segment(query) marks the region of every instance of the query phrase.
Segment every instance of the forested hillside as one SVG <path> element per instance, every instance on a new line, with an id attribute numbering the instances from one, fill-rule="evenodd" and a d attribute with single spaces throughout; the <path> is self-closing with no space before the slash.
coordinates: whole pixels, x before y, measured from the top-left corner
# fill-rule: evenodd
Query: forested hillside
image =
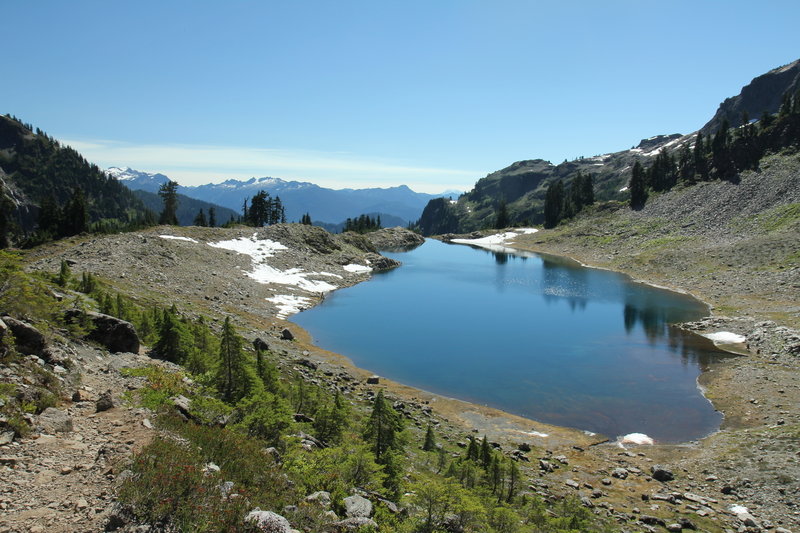
<path id="1" fill-rule="evenodd" d="M 111 231 L 154 223 L 154 216 L 131 191 L 82 157 L 77 151 L 60 143 L 40 130 L 9 116 L 0 116 L 0 201 L 3 207 L 0 211 L 0 245 L 35 243 L 88 231 Z"/>
<path id="2" fill-rule="evenodd" d="M 677 186 L 690 186 L 699 182 L 718 179 L 735 180 L 738 172 L 755 168 L 766 153 L 795 148 L 800 140 L 798 84 L 800 60 L 758 77 L 735 98 L 726 100 L 712 120 L 701 131 L 687 135 L 662 135 L 642 140 L 636 147 L 615 153 L 585 157 L 555 165 L 540 159 L 517 162 L 478 181 L 473 189 L 460 197 L 457 202 L 431 200 L 417 223 L 420 231 L 427 235 L 455 232 L 466 232 L 495 227 L 502 207 L 509 225 L 545 224 L 551 226 L 579 211 L 566 192 L 576 180 L 590 178 L 593 188 L 593 198 L 600 202 L 615 201 L 630 202 L 639 209 L 649 193 L 659 193 Z M 548 188 L 551 192 L 550 217 L 545 214 Z M 759 114 L 752 118 L 747 111 L 760 106 Z M 559 181 L 562 192 L 557 191 Z"/>

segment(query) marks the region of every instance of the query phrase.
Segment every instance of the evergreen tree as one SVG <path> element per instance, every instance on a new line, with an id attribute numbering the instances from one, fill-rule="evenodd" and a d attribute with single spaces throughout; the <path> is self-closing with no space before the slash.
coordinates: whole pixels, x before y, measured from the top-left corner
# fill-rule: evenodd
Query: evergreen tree
<path id="1" fill-rule="evenodd" d="M 192 341 L 191 337 L 185 325 L 180 319 L 177 314 L 177 310 L 174 306 L 170 309 L 163 312 L 158 329 L 158 339 L 152 349 L 153 355 L 158 358 L 175 363 L 181 364 L 188 359 L 189 352 Z"/>
<path id="2" fill-rule="evenodd" d="M 193 224 L 196 226 L 204 227 L 208 225 L 205 214 L 204 215 L 204 210 L 201 208 L 195 218 Z"/>
<path id="3" fill-rule="evenodd" d="M 211 227 L 216 227 L 217 225 L 216 214 L 215 208 L 212 206 L 213 207 L 209 207 L 208 220 L 208 226 Z"/>
<path id="4" fill-rule="evenodd" d="M 501 199 L 498 206 L 496 218 L 494 227 L 497 229 L 503 229 L 509 226 L 510 222 L 509 217 L 507 206 L 505 199 Z"/>
<path id="5" fill-rule="evenodd" d="M 481 443 L 480 452 L 480 459 L 483 467 L 486 469 L 490 466 L 492 455 L 490 446 L 486 435 L 485 434 Z"/>
<path id="6" fill-rule="evenodd" d="M 301 216 L 301 224 L 308 225 L 312 225 L 312 221 L 309 213 L 307 213 Z"/>
<path id="7" fill-rule="evenodd" d="M 68 236 L 75 235 L 88 231 L 89 227 L 89 218 L 85 199 L 83 191 L 80 187 L 76 187 L 73 191 L 70 199 L 64 211 L 64 219 L 63 223 L 64 231 L 64 235 Z"/>
<path id="8" fill-rule="evenodd" d="M 400 434 L 403 428 L 403 420 L 395 410 L 386 401 L 382 390 L 379 390 L 374 401 L 371 415 L 368 421 L 363 435 L 366 441 L 370 442 L 377 462 L 381 465 L 387 450 L 402 450 L 403 442 Z"/>
<path id="9" fill-rule="evenodd" d="M 53 237 L 59 236 L 64 229 L 61 227 L 62 221 L 61 211 L 52 193 L 51 191 L 41 200 L 38 221 L 38 228 L 40 232 L 47 234 Z"/>
<path id="10" fill-rule="evenodd" d="M 641 164 L 637 160 L 633 167 L 629 186 L 630 194 L 630 205 L 632 209 L 637 210 L 643 208 L 647 199 L 647 192 L 645 184 L 645 172 Z"/>
<path id="11" fill-rule="evenodd" d="M 215 382 L 223 400 L 227 402 L 234 403 L 246 396 L 250 392 L 252 385 L 247 370 L 242 338 L 238 335 L 230 321 L 230 317 L 226 317 L 222 330 L 220 341 L 218 365 Z"/>
<path id="12" fill-rule="evenodd" d="M 424 442 L 422 449 L 425 451 L 432 451 L 436 449 L 436 446 L 434 434 L 431 424 L 428 424 L 425 437 Z"/>
<path id="13" fill-rule="evenodd" d="M 62 259 L 60 265 L 60 270 L 56 282 L 59 286 L 63 287 L 67 287 L 71 279 L 71 272 L 68 264 L 66 260 Z"/>
<path id="14" fill-rule="evenodd" d="M 177 192 L 178 183 L 170 180 L 162 184 L 159 189 L 158 194 L 161 198 L 164 206 L 159 218 L 159 224 L 170 225 L 178 225 L 177 212 L 178 203 Z"/>
<path id="15" fill-rule="evenodd" d="M 478 445 L 476 441 L 473 437 L 469 437 L 469 443 L 467 451 L 467 458 L 473 461 L 478 461 L 480 457 L 479 454 L 479 449 Z"/>
<path id="16" fill-rule="evenodd" d="M 551 181 L 548 187 L 545 198 L 544 213 L 544 224 L 545 228 L 552 228 L 556 226 L 562 218 L 562 213 L 564 202 L 564 188 L 561 180 Z"/>

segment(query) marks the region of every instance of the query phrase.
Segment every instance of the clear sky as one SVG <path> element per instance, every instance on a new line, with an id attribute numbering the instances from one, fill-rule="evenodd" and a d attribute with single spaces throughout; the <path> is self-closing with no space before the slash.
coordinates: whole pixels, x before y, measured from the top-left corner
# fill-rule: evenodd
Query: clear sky
<path id="1" fill-rule="evenodd" d="M 723 98 L 735 95 L 753 77 L 800 58 L 800 2 L 762 0 L 587 1 L 349 0 L 300 1 L 52 1 L 5 0 L 1 3 L 0 113 L 11 113 L 75 147 L 99 166 L 126 166 L 167 175 L 185 185 L 264 176 L 311 181 L 330 188 L 405 185 L 424 192 L 471 188 L 476 180 L 517 160 L 539 158 L 554 162 L 625 149 L 654 134 L 696 131 L 710 118 Z"/>

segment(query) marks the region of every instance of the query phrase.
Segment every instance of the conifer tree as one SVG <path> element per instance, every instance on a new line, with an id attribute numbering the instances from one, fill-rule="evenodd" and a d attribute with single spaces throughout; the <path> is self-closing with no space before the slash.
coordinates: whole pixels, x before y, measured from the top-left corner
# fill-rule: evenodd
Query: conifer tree
<path id="1" fill-rule="evenodd" d="M 641 164 L 637 160 L 633 167 L 629 186 L 630 194 L 630 205 L 633 210 L 638 210 L 644 207 L 647 198 L 647 194 L 645 182 L 645 172 Z"/>
<path id="2" fill-rule="evenodd" d="M 64 211 L 64 234 L 68 236 L 75 235 L 88 231 L 89 225 L 89 216 L 83 191 L 80 187 L 76 187 L 73 191 L 70 199 Z"/>
<path id="3" fill-rule="evenodd" d="M 161 197 L 163 204 L 163 209 L 159 218 L 159 224 L 170 225 L 178 225 L 177 212 L 178 203 L 177 192 L 178 183 L 170 180 L 161 185 L 157 194 Z"/>
<path id="4" fill-rule="evenodd" d="M 208 225 L 205 214 L 203 209 L 201 208 L 195 218 L 193 222 L 194 226 L 204 227 Z"/>
<path id="5" fill-rule="evenodd" d="M 370 443 L 377 462 L 381 465 L 387 451 L 391 449 L 400 450 L 403 445 L 400 433 L 403 428 L 403 420 L 386 401 L 382 390 L 379 390 L 373 404 L 373 409 L 364 432 L 364 438 Z"/>
<path id="6" fill-rule="evenodd" d="M 216 214 L 215 208 L 213 206 L 209 207 L 208 222 L 208 226 L 211 227 L 216 227 L 217 225 Z"/>
<path id="7" fill-rule="evenodd" d="M 469 443 L 467 451 L 467 458 L 473 461 L 477 461 L 479 458 L 479 448 L 477 443 L 475 439 L 470 436 L 469 439 Z"/>
<path id="8" fill-rule="evenodd" d="M 485 434 L 481 443 L 480 452 L 480 458 L 482 465 L 485 469 L 489 467 L 491 461 L 492 455 L 490 446 L 486 435 Z"/>
<path id="9" fill-rule="evenodd" d="M 71 271 L 68 264 L 63 258 L 61 261 L 59 274 L 56 281 L 57 284 L 62 287 L 66 287 L 69 283 L 71 279 Z"/>
<path id="10" fill-rule="evenodd" d="M 224 401 L 234 403 L 246 396 L 252 387 L 248 376 L 242 338 L 236 332 L 230 321 L 230 317 L 225 318 L 220 339 L 219 358 L 216 379 L 217 388 Z"/>
<path id="11" fill-rule="evenodd" d="M 501 199 L 498 206 L 496 218 L 494 227 L 497 229 L 503 229 L 509 226 L 510 222 L 509 217 L 507 206 L 505 199 Z"/>
<path id="12" fill-rule="evenodd" d="M 544 213 L 544 224 L 545 228 L 552 228 L 556 226 L 562 218 L 562 213 L 564 202 L 564 187 L 561 180 L 551 181 L 548 187 L 545 198 Z"/>
<path id="13" fill-rule="evenodd" d="M 435 439 L 433 430 L 431 424 L 428 424 L 425 437 L 424 442 L 422 449 L 425 451 L 433 451 L 436 447 Z"/>

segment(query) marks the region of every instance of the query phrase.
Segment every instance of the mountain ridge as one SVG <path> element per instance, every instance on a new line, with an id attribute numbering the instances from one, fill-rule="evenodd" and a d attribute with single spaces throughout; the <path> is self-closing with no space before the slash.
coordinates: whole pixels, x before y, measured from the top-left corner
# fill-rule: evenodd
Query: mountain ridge
<path id="1" fill-rule="evenodd" d="M 453 192 L 448 190 L 440 195 L 416 192 L 406 185 L 387 187 L 330 189 L 309 182 L 287 181 L 280 178 L 267 177 L 253 178 L 246 180 L 229 179 L 218 183 L 211 183 L 194 186 L 179 185 L 178 191 L 188 197 L 214 203 L 240 212 L 245 200 L 263 189 L 272 196 L 280 196 L 286 210 L 287 220 L 297 221 L 308 212 L 315 221 L 337 225 L 348 218 L 353 218 L 365 213 L 383 213 L 405 221 L 403 225 L 418 219 L 427 201 Z M 150 173 L 136 170 L 129 167 L 110 167 L 107 172 L 118 179 L 129 188 L 157 192 L 160 185 L 170 178 L 160 173 Z"/>

